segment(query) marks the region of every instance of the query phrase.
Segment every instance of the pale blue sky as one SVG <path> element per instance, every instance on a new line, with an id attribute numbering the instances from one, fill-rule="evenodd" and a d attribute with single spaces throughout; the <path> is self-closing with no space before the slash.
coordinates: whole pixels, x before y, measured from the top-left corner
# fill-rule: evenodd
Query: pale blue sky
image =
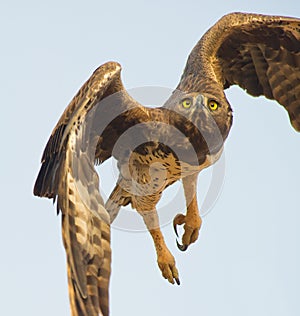
<path id="1" fill-rule="evenodd" d="M 253 3 L 238 1 L 147 1 L 45 1 L 22 1 L 8 1 L 0 5 L 1 49 L 2 122 L 1 127 L 1 173 L 2 210 L 0 278 L 1 315 L 21 315 L 36 316 L 69 315 L 64 249 L 61 242 L 60 217 L 55 216 L 55 209 L 49 200 L 32 197 L 32 188 L 39 166 L 41 154 L 52 129 L 65 107 L 81 85 L 97 66 L 109 60 L 121 62 L 123 68 L 122 77 L 126 87 L 157 86 L 172 88 L 177 85 L 189 52 L 205 31 L 225 13 L 237 11 L 284 15 L 300 17 L 300 3 L 294 0 L 275 2 L 261 1 Z M 234 125 L 225 147 L 226 165 L 226 176 L 222 192 L 213 209 L 204 219 L 200 239 L 185 254 L 177 250 L 171 224 L 163 228 L 166 241 L 176 259 L 182 283 L 180 287 L 170 285 L 161 276 L 157 266 L 153 244 L 147 233 L 133 233 L 113 229 L 113 271 L 111 285 L 111 315 L 175 316 L 179 315 L 234 316 L 299 315 L 300 273 L 299 187 L 300 169 L 300 136 L 290 126 L 286 112 L 274 102 L 261 98 L 252 98 L 236 87 L 226 93 L 234 109 Z M 103 191 L 109 191 L 113 184 L 112 179 L 106 173 L 102 178 Z M 204 177 L 199 178 L 199 205 L 206 189 Z"/>

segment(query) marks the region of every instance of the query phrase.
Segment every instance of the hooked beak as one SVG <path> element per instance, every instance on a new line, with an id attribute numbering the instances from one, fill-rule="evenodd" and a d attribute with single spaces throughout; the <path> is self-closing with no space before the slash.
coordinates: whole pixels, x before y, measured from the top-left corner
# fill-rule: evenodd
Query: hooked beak
<path id="1" fill-rule="evenodd" d="M 203 107 L 204 105 L 204 96 L 200 94 L 196 97 L 196 106 L 199 107 Z"/>

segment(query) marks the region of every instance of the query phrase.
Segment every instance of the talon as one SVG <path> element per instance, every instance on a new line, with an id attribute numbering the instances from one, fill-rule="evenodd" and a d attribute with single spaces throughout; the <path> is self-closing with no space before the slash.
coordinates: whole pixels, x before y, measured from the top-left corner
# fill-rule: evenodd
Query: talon
<path id="1" fill-rule="evenodd" d="M 176 234 L 177 238 L 179 237 L 178 232 L 177 232 L 177 224 L 175 224 L 175 222 L 173 221 L 173 227 L 176 235 Z M 175 220 L 175 219 L 174 219 Z"/>
<path id="2" fill-rule="evenodd" d="M 177 239 L 176 241 L 178 249 L 182 251 L 186 251 L 188 249 L 188 245 L 181 245 L 178 241 Z"/>
<path id="3" fill-rule="evenodd" d="M 185 224 L 185 215 L 181 214 L 177 214 L 174 219 L 173 222 L 173 226 L 175 233 L 177 237 L 178 239 L 179 237 L 179 235 L 177 231 L 177 225 L 180 225 Z M 186 251 L 188 247 L 188 245 L 181 245 L 176 239 L 177 247 L 182 251 Z"/>
<path id="4" fill-rule="evenodd" d="M 176 236 L 179 237 L 177 230 L 177 225 L 181 225 L 185 223 L 185 216 L 182 214 L 178 214 L 174 217 L 173 222 L 173 226 Z"/>
<path id="5" fill-rule="evenodd" d="M 180 286 L 180 282 L 179 278 L 175 278 L 175 280 L 178 286 L 179 284 Z"/>
<path id="6" fill-rule="evenodd" d="M 181 214 L 177 214 L 174 219 L 173 222 L 173 227 L 177 237 L 178 239 L 179 237 L 177 230 L 177 225 L 184 225 L 183 230 L 184 228 L 184 233 L 182 237 L 182 244 L 181 244 L 176 240 L 177 245 L 178 249 L 182 251 L 186 251 L 190 244 L 194 243 L 198 238 L 201 225 L 201 219 L 199 215 L 191 217 L 191 216 Z"/>

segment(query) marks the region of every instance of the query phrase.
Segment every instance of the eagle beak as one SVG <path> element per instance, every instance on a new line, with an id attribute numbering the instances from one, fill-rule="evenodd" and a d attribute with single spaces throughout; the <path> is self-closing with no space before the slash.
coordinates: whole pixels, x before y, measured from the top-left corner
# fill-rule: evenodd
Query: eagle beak
<path id="1" fill-rule="evenodd" d="M 196 97 L 196 106 L 201 107 L 205 106 L 204 105 L 204 96 L 200 94 Z"/>

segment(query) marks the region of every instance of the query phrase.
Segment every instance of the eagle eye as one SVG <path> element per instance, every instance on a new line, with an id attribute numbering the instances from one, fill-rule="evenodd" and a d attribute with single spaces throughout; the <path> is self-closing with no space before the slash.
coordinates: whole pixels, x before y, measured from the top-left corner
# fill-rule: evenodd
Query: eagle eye
<path id="1" fill-rule="evenodd" d="M 187 109 L 191 107 L 192 103 L 192 99 L 190 98 L 186 98 L 182 100 L 181 103 L 182 106 Z"/>
<path id="2" fill-rule="evenodd" d="M 209 100 L 208 105 L 210 110 L 213 111 L 217 110 L 219 106 L 219 104 L 214 100 Z"/>

